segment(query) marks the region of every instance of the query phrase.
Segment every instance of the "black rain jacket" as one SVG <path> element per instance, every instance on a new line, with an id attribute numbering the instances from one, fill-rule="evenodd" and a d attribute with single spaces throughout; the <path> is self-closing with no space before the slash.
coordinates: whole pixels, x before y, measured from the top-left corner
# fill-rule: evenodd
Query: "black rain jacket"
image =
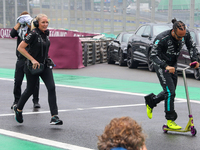
<path id="1" fill-rule="evenodd" d="M 186 30 L 186 34 L 182 39 L 182 41 L 178 41 L 174 38 L 172 37 L 171 32 L 173 30 L 168 30 L 161 33 L 155 38 L 154 43 L 150 56 L 150 58 L 154 63 L 156 65 L 163 69 L 165 69 L 167 65 L 172 66 L 176 66 L 177 64 L 177 60 L 181 50 L 184 44 L 186 44 L 187 49 L 188 49 L 191 60 L 191 62 L 196 61 L 198 61 L 198 54 L 197 56 L 198 51 L 196 47 L 196 43 L 193 40 L 188 30 Z"/>

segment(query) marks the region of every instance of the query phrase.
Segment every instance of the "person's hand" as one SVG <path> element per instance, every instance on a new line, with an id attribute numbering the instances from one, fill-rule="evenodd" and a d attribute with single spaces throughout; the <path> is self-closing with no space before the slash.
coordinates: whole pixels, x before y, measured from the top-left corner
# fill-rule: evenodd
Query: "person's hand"
<path id="1" fill-rule="evenodd" d="M 175 71 L 175 68 L 170 66 L 168 66 L 165 68 L 169 73 L 173 73 L 174 75 Z"/>
<path id="2" fill-rule="evenodd" d="M 194 67 L 195 69 L 199 67 L 199 62 L 195 61 L 189 64 L 191 66 L 192 63 L 196 63 L 196 66 Z"/>
<path id="3" fill-rule="evenodd" d="M 32 66 L 33 69 L 40 68 L 40 63 L 34 59 L 34 60 L 31 61 L 33 65 Z"/>

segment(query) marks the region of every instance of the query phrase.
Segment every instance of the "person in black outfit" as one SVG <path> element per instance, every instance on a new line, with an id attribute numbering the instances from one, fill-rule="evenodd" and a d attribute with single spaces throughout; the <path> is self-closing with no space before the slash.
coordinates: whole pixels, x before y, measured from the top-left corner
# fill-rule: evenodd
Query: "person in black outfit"
<path id="1" fill-rule="evenodd" d="M 198 54 L 197 56 L 198 50 L 196 49 L 196 45 L 192 39 L 192 38 L 189 32 L 186 28 L 184 23 L 182 21 L 178 21 L 175 19 L 172 20 L 173 25 L 173 29 L 165 31 L 160 34 L 155 38 L 153 47 L 150 55 L 150 59 L 153 61 L 155 70 L 159 79 L 161 85 L 163 89 L 163 91 L 157 95 L 155 95 L 152 93 L 146 96 L 145 97 L 145 101 L 147 110 L 147 114 L 150 119 L 152 118 L 152 114 L 153 108 L 157 106 L 157 104 L 163 100 L 165 100 L 165 117 L 167 120 L 167 126 L 172 129 L 181 129 L 182 127 L 178 125 L 174 122 L 177 118 L 177 114 L 174 108 L 174 106 L 175 92 L 177 84 L 177 60 L 181 50 L 184 44 L 187 46 L 191 60 L 191 62 L 196 62 L 196 64 L 195 68 L 199 68 L 198 58 Z"/>
<path id="2" fill-rule="evenodd" d="M 11 109 L 13 109 L 13 105 L 17 104 L 21 95 L 21 87 L 24 76 L 24 66 L 26 59 L 16 48 L 16 52 L 17 60 L 15 68 L 14 83 L 14 88 L 13 92 L 14 96 L 14 101 L 11 107 Z M 28 12 L 26 11 L 25 11 L 21 13 L 16 25 L 14 27 L 11 31 L 10 34 L 11 37 L 13 38 L 17 37 L 17 47 L 24 38 L 27 33 L 28 32 L 29 32 L 31 27 L 30 24 L 31 23 L 30 20 L 31 18 Z M 33 95 L 33 99 L 32 99 L 34 106 L 32 107 L 36 108 L 40 108 L 39 99 L 38 94 L 39 96 L 39 79 L 38 81 L 35 88 Z M 29 19 L 24 19 L 25 17 Z M 24 21 L 21 21 L 22 20 Z"/>
<path id="3" fill-rule="evenodd" d="M 49 35 L 49 30 L 47 29 L 48 25 L 48 19 L 46 15 L 44 14 L 39 14 L 33 22 L 33 23 L 36 28 L 33 29 L 19 45 L 18 47 L 18 51 L 28 59 L 26 67 L 25 66 L 25 71 L 27 79 L 27 86 L 25 90 L 21 96 L 17 105 L 14 105 L 13 109 L 15 114 L 15 118 L 17 122 L 22 123 L 23 121 L 22 111 L 24 106 L 28 99 L 33 93 L 33 91 L 40 76 L 43 81 L 47 89 L 48 93 L 48 101 L 52 118 L 51 119 L 50 124 L 53 125 L 61 125 L 63 124 L 62 120 L 60 120 L 58 116 L 58 112 L 56 96 L 55 85 L 53 76 L 52 69 L 53 68 L 49 67 L 48 54 L 50 44 Z M 30 70 L 33 69 L 40 68 L 43 63 L 44 67 L 43 71 L 37 74 L 33 75 Z M 29 52 L 28 52 L 24 49 L 29 45 L 30 47 Z M 29 64 L 31 64 L 31 67 L 28 65 Z"/>

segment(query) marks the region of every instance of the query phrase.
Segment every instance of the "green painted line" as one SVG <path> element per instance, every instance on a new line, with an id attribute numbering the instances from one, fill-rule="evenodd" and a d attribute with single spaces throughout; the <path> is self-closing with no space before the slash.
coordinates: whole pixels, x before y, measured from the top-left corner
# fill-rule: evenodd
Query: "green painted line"
<path id="1" fill-rule="evenodd" d="M 59 148 L 49 146 L 36 143 L 27 141 L 25 140 L 23 140 L 11 137 L 3 135 L 0 135 L 0 149 L 3 150 L 17 150 L 15 149 L 20 150 L 62 150 Z"/>
<path id="2" fill-rule="evenodd" d="M 54 73 L 55 84 L 59 84 L 66 85 L 83 87 L 101 89 L 118 91 L 135 93 L 148 94 L 154 92 L 152 93 L 158 94 L 162 89 L 160 85 L 161 84 L 156 83 L 138 82 L 139 81 L 121 80 L 117 79 L 101 78 L 85 76 L 80 76 L 65 74 L 60 74 Z M 190 99 L 200 101 L 200 97 L 199 94 L 200 88 L 194 87 L 188 87 L 189 95 Z M 6 69 L 0 68 L 0 78 L 6 78 L 13 79 L 14 77 L 14 70 L 12 69 Z M 181 98 L 186 99 L 185 88 L 184 86 L 177 86 L 176 93 L 176 98 Z"/>
<path id="3" fill-rule="evenodd" d="M 60 74 L 54 73 L 55 84 L 59 84 L 63 85 L 76 86 L 83 87 L 100 89 L 127 92 L 135 93 L 148 94 L 152 92 L 156 94 L 158 94 L 162 89 L 160 85 L 161 84 L 154 83 L 150 83 L 134 81 L 124 80 L 115 79 L 101 78 L 85 76 L 78 76 L 66 74 Z M 45 145 L 15 138 L 7 136 L 1 135 L 0 136 L 0 146 L 2 150 L 7 150 L 9 145 L 9 149 L 16 149 L 16 145 L 17 145 L 17 149 L 24 150 L 36 150 L 34 149 L 41 150 L 45 149 L 52 150 L 60 150 L 60 149 Z M 11 79 L 15 78 L 14 77 L 14 69 L 6 69 L 0 68 L 0 78 Z M 200 97 L 198 95 L 200 88 L 192 87 L 188 87 L 190 98 L 191 99 L 200 101 Z M 177 98 L 182 98 L 186 99 L 184 86 L 177 86 L 176 95 Z M 12 143 L 13 144 L 8 144 L 8 143 Z"/>

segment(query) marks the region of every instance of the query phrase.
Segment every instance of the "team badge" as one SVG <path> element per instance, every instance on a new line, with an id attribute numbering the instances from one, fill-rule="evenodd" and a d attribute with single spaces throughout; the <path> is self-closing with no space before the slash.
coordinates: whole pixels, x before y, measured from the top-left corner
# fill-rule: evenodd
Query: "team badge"
<path id="1" fill-rule="evenodd" d="M 169 45 L 173 44 L 172 43 L 171 39 L 170 41 L 169 39 L 167 43 L 169 44 L 167 45 Z"/>

